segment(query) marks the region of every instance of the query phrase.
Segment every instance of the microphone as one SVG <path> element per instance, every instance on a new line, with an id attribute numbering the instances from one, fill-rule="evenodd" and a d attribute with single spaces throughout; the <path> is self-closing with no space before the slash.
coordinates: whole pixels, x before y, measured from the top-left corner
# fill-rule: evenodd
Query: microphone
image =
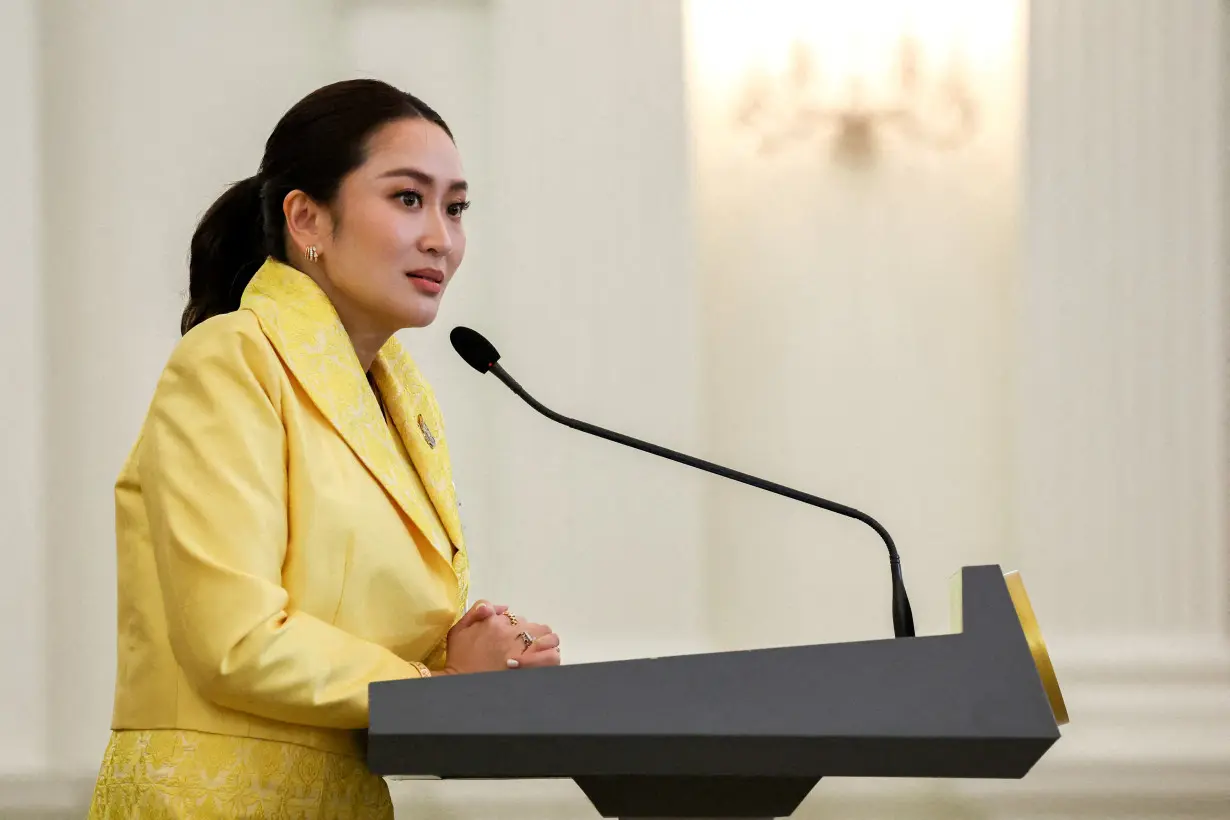
<path id="1" fill-rule="evenodd" d="M 706 461 L 564 416 L 544 406 L 529 394 L 498 363 L 500 356 L 494 346 L 478 332 L 459 325 L 450 332 L 450 342 L 463 360 L 480 373 L 492 372 L 508 387 L 534 409 L 551 420 L 580 431 L 777 494 L 863 522 L 876 531 L 888 548 L 892 586 L 892 613 L 895 637 L 916 637 L 912 614 L 902 575 L 899 556 L 892 538 L 885 528 L 870 516 L 856 509 Z"/>

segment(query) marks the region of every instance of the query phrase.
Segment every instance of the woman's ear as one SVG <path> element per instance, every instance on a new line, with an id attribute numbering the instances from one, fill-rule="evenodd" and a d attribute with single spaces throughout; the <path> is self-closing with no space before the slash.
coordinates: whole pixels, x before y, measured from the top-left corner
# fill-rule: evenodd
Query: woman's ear
<path id="1" fill-rule="evenodd" d="M 322 255 L 326 252 L 328 238 L 333 234 L 329 212 L 301 190 L 293 190 L 285 197 L 283 203 L 283 211 L 287 228 L 287 239 L 292 251 L 306 259 L 308 247 L 314 247 Z"/>

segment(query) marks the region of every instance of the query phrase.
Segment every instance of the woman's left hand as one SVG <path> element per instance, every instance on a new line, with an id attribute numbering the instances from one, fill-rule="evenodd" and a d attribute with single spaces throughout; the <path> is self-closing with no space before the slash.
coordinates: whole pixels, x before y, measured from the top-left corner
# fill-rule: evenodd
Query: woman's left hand
<path id="1" fill-rule="evenodd" d="M 510 668 L 537 668 L 561 665 L 561 644 L 560 637 L 548 625 L 520 622 L 515 615 L 508 619 L 516 622 L 513 627 L 519 629 L 515 637 L 516 646 L 509 664 Z M 530 636 L 527 642 L 525 635 Z"/>

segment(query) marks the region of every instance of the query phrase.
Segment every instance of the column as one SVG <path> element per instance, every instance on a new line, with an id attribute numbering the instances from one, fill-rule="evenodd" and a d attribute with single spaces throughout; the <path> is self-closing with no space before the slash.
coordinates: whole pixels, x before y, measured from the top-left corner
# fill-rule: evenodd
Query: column
<path id="1" fill-rule="evenodd" d="M 1209 0 L 1179 3 L 1163 0 L 1037 0 L 1033 3 L 1030 54 L 1024 275 L 1020 283 L 1017 481 L 1018 561 L 1066 689 L 1073 718 L 1072 736 L 1042 770 L 1060 776 L 1127 765 L 1149 777 L 1132 778 L 1132 789 L 1156 788 L 1225 797 L 1230 770 L 1230 645 L 1227 635 L 1228 554 L 1226 234 L 1227 202 L 1225 4 Z"/>
<path id="2" fill-rule="evenodd" d="M 0 375 L 0 520 L 5 524 L 0 540 L 0 563 L 6 568 L 0 580 L 0 654 L 7 670 L 0 678 L 0 775 L 37 773 L 45 765 L 47 749 L 43 727 L 47 710 L 45 668 L 46 657 L 43 506 L 44 383 L 42 285 L 39 238 L 39 149 L 37 45 L 38 37 L 35 0 L 18 0 L 0 5 L 0 110 L 4 110 L 6 124 L 0 131 L 0 231 L 0 247 L 4 255 L 3 295 L 0 299 L 0 349 L 5 353 Z"/>
<path id="3" fill-rule="evenodd" d="M 698 450 L 697 346 L 687 167 L 688 138 L 682 72 L 682 36 L 679 4 L 648 0 L 546 0 L 534 3 L 495 0 L 491 32 L 492 88 L 491 192 L 482 208 L 489 211 L 492 270 L 483 279 L 493 298 L 489 336 L 503 354 L 502 363 L 532 394 L 557 411 L 685 452 Z M 554 424 L 533 411 L 488 375 L 480 397 L 492 406 L 493 463 L 492 548 L 500 551 L 499 589 L 562 632 L 568 660 L 689 650 L 702 642 L 701 493 L 706 478 L 691 470 Z"/>
<path id="4" fill-rule="evenodd" d="M 1221 3 L 1206 2 L 1037 0 L 1034 7 L 1030 78 L 1026 270 L 1021 286 L 1020 493 L 1021 564 L 1030 570 L 1040 615 L 1057 635 L 1124 641 L 1224 643 L 1227 610 L 1225 225 L 1226 131 L 1221 115 L 1225 83 Z"/>
<path id="5" fill-rule="evenodd" d="M 195 222 L 227 184 L 256 172 L 266 137 L 280 115 L 302 95 L 332 77 L 335 44 L 333 3 L 323 0 L 250 3 L 239 0 L 166 4 L 125 1 L 52 0 L 42 4 L 43 148 L 45 238 L 45 370 L 47 382 L 48 658 L 49 748 L 54 749 L 53 765 L 75 773 L 95 773 L 106 740 L 113 694 L 116 624 L 113 483 L 138 431 L 158 375 L 178 337 L 178 323 L 187 287 L 186 256 Z"/>

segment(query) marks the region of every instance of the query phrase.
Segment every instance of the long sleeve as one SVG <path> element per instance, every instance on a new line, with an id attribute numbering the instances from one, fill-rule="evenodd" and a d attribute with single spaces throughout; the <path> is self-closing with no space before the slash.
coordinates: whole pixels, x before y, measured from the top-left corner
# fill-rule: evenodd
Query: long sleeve
<path id="1" fill-rule="evenodd" d="M 343 729 L 367 726 L 369 683 L 418 676 L 417 668 L 383 647 L 355 637 L 322 620 L 288 607 L 290 597 L 281 584 L 281 571 L 288 545 L 288 493 L 285 462 L 286 436 L 280 413 L 282 375 L 279 360 L 264 338 L 233 323 L 223 333 L 202 328 L 182 339 L 156 390 L 139 450 L 139 469 L 172 650 L 189 681 L 205 697 L 226 707 L 285 722 Z"/>

